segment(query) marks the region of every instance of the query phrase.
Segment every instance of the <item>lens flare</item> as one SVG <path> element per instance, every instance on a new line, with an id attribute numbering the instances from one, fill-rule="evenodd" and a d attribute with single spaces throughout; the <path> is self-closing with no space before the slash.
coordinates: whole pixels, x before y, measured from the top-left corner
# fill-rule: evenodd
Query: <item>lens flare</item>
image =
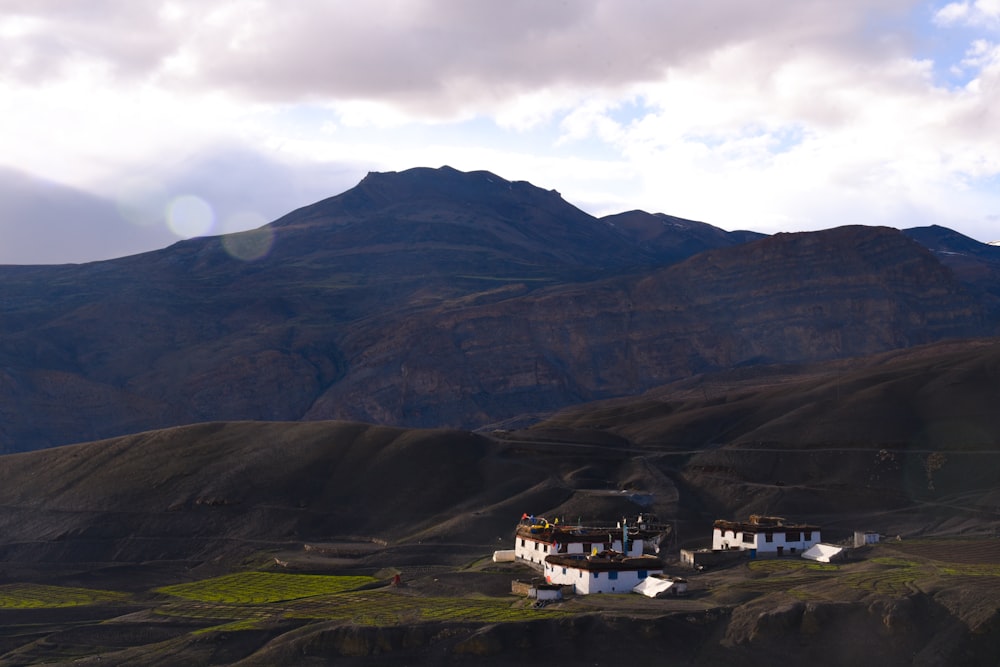
<path id="1" fill-rule="evenodd" d="M 214 214 L 210 205 L 202 199 L 193 195 L 183 195 L 172 200 L 167 210 L 167 223 L 172 232 L 182 238 L 190 238 L 198 236 L 203 236 L 211 232 L 214 222 Z"/>
<path id="2" fill-rule="evenodd" d="M 273 243 L 274 234 L 270 227 L 261 227 L 261 228 L 229 234 L 222 237 L 222 244 L 227 253 L 233 257 L 245 261 L 253 261 L 264 257 L 270 250 Z"/>

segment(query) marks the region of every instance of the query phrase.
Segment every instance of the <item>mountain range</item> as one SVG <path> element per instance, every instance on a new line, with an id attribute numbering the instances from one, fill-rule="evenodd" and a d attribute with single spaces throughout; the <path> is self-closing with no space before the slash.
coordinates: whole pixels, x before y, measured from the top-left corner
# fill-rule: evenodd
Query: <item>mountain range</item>
<path id="1" fill-rule="evenodd" d="M 80 664 L 485 664 L 618 663 L 623 645 L 637 662 L 768 665 L 791 656 L 815 664 L 993 664 L 1000 647 L 1000 548 L 1000 250 L 938 226 L 901 230 L 852 224 L 826 231 L 765 236 L 638 210 L 596 219 L 549 191 L 484 172 L 463 173 L 446 167 L 369 175 L 353 189 L 241 234 L 184 241 L 155 252 L 81 265 L 0 267 L 0 561 L 0 665 Z M 524 511 L 583 522 L 653 513 L 670 527 L 660 555 L 674 572 L 679 549 L 706 546 L 714 519 L 777 515 L 821 525 L 825 541 L 848 539 L 859 529 L 883 534 L 883 544 L 843 565 L 821 565 L 788 558 L 691 575 L 691 598 L 650 601 L 635 595 L 576 596 L 547 617 L 506 595 L 520 566 L 489 563 L 489 551 L 509 545 L 514 524 Z M 357 591 L 288 593 L 279 582 L 344 581 L 356 575 L 369 583 Z"/>
<path id="2" fill-rule="evenodd" d="M 1000 315 L 1000 250 L 940 227 L 908 230 L 851 226 L 820 232 L 765 236 L 750 232 L 727 232 L 702 223 L 638 211 L 596 219 L 563 200 L 558 193 L 484 172 L 464 173 L 446 167 L 370 174 L 356 187 L 280 218 L 264 228 L 235 235 L 186 240 L 159 251 L 82 265 L 0 266 L 0 447 L 5 451 L 23 451 L 208 420 L 357 420 L 395 426 L 479 428 L 588 401 L 630 395 L 698 373 L 764 363 L 812 361 L 862 355 L 947 339 L 996 335 Z"/>

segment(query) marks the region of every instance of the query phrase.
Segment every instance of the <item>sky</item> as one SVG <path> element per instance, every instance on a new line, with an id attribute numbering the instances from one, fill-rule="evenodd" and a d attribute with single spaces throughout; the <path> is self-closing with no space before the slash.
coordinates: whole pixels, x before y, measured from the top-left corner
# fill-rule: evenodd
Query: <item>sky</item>
<path id="1" fill-rule="evenodd" d="M 0 264 L 93 261 L 165 246 L 178 239 L 255 228 L 301 206 L 341 193 L 372 171 L 397 171 L 419 166 L 482 170 L 559 191 L 567 201 L 597 216 L 639 209 L 703 221 L 728 230 L 807 231 L 854 223 L 908 228 L 939 223 L 983 242 L 1000 239 L 1000 0 L 773 0 L 757 4 L 739 0 L 366 0 L 170 0 L 0 0 Z"/>

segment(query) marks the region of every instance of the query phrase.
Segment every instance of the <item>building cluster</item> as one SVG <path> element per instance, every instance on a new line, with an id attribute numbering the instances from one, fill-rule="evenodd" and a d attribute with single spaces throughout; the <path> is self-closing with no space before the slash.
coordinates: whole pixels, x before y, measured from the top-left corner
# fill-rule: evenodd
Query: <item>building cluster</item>
<path id="1" fill-rule="evenodd" d="M 687 585 L 685 579 L 664 574 L 661 560 L 647 551 L 658 550 L 659 541 L 669 530 L 669 526 L 657 523 L 653 517 L 641 515 L 631 523 L 624 519 L 613 525 L 585 526 L 580 523 L 573 525 L 525 514 L 516 528 L 514 549 L 494 553 L 494 561 L 523 561 L 541 572 L 543 576 L 534 585 L 525 587 L 541 600 L 543 595 L 554 596 L 565 586 L 578 594 L 637 592 L 653 597 L 686 593 Z M 825 562 L 841 559 L 846 552 L 843 547 L 822 543 L 820 526 L 804 523 L 790 522 L 782 517 L 751 515 L 747 521 L 716 520 L 713 525 L 711 549 L 681 550 L 681 564 L 700 569 L 742 558 L 774 558 L 792 556 Z M 855 546 L 876 543 L 878 533 L 860 532 L 855 535 Z"/>
<path id="2" fill-rule="evenodd" d="M 662 588 L 661 593 L 672 588 L 679 589 L 678 582 L 664 575 L 662 563 L 659 558 L 644 551 L 654 548 L 666 527 L 658 525 L 649 517 L 640 516 L 631 526 L 625 519 L 614 525 L 600 526 L 568 525 L 525 514 L 516 529 L 514 554 L 499 558 L 519 559 L 541 569 L 546 583 L 550 585 L 569 586 L 578 594 L 628 592 L 649 578 L 665 583 L 660 587 L 647 584 L 644 588 Z"/>

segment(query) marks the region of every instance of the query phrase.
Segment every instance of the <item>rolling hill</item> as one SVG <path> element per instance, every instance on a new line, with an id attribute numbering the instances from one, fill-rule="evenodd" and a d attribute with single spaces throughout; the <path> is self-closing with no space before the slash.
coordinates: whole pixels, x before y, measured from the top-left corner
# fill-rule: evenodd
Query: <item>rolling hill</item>
<path id="1" fill-rule="evenodd" d="M 404 429 L 347 422 L 214 422 L 3 456 L 0 488 L 0 664 L 48 663 L 68 659 L 106 664 L 321 664 L 328 661 L 445 664 L 551 664 L 551 652 L 611 662 L 622 639 L 635 659 L 652 660 L 668 651 L 678 664 L 768 664 L 790 653 L 822 665 L 877 657 L 881 664 L 992 663 L 997 635 L 995 536 L 1000 528 L 1000 430 L 996 414 L 1000 343 L 989 339 L 938 344 L 823 364 L 751 366 L 678 381 L 635 397 L 570 408 L 529 429 L 484 435 L 461 431 Z M 504 593 L 519 571 L 482 565 L 484 555 L 512 540 L 512 527 L 524 511 L 584 521 L 654 511 L 673 528 L 663 549 L 669 563 L 679 548 L 706 545 L 714 518 L 745 518 L 748 513 L 779 514 L 820 524 L 826 541 L 842 539 L 858 528 L 901 537 L 846 565 L 812 569 L 799 559 L 763 562 L 692 577 L 692 598 L 666 602 L 619 595 L 578 597 L 545 614 L 522 609 Z M 353 577 L 369 587 L 340 593 L 292 592 L 293 586 L 336 585 Z M 401 570 L 407 585 L 396 592 L 378 580 Z M 865 643 L 845 646 L 845 632 Z"/>
<path id="2" fill-rule="evenodd" d="M 484 435 L 461 431 L 401 429 L 348 422 L 216 422 L 141 433 L 103 441 L 6 456 L 0 472 L 0 555 L 5 563 L 38 564 L 203 560 L 244 556 L 264 548 L 362 535 L 395 544 L 463 543 L 487 547 L 507 537 L 523 511 L 595 518 L 652 510 L 682 525 L 680 542 L 702 543 L 713 518 L 754 513 L 808 516 L 845 535 L 858 527 L 915 535 L 988 533 L 1000 529 L 1000 420 L 994 409 L 999 398 L 1000 346 L 996 339 L 926 346 L 872 357 L 814 365 L 749 368 L 675 383 L 636 397 L 567 409 L 529 429 Z"/>

